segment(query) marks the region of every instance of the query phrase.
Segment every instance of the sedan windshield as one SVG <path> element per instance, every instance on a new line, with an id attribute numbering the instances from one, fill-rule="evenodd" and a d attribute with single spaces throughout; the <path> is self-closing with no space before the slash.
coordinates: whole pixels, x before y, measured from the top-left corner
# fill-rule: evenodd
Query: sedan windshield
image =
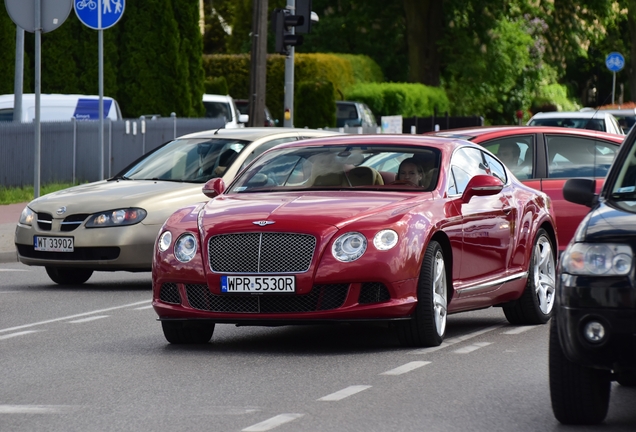
<path id="1" fill-rule="evenodd" d="M 129 169 L 121 173 L 118 178 L 134 180 L 158 180 L 184 182 L 204 183 L 209 179 L 223 176 L 224 172 L 234 161 L 239 153 L 249 142 L 244 140 L 220 139 L 178 139 L 167 144 L 141 160 Z"/>
<path id="2" fill-rule="evenodd" d="M 272 150 L 259 159 L 231 185 L 229 193 L 245 193 L 265 191 L 349 189 L 396 190 L 429 191 L 434 189 L 437 183 L 440 161 L 439 149 L 426 147 L 407 147 L 377 145 L 358 146 L 291 147 Z"/>

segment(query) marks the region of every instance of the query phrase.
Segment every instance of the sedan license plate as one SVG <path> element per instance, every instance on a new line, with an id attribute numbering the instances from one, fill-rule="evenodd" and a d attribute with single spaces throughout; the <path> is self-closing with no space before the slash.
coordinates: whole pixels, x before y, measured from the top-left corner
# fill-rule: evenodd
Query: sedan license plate
<path id="1" fill-rule="evenodd" d="M 34 249 L 38 251 L 53 252 L 74 252 L 74 241 L 73 237 L 50 237 L 34 236 L 33 243 L 34 241 Z"/>
<path id="2" fill-rule="evenodd" d="M 294 276 L 221 276 L 221 293 L 228 293 L 291 293 L 295 292 L 295 280 Z"/>

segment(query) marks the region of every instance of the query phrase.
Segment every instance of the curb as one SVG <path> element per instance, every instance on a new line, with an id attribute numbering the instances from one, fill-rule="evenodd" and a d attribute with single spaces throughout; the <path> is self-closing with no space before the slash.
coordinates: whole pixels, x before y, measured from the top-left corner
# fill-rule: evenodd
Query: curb
<path id="1" fill-rule="evenodd" d="M 0 252 L 0 263 L 5 263 L 18 262 L 17 255 L 17 251 L 12 251 L 14 252 Z"/>

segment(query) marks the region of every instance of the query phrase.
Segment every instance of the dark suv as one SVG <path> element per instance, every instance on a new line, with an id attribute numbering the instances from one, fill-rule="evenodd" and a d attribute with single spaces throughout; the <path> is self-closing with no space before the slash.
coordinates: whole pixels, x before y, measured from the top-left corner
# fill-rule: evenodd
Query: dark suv
<path id="1" fill-rule="evenodd" d="M 549 354 L 550 386 L 552 406 L 555 417 L 563 424 L 586 424 L 599 423 L 605 419 L 608 409 L 612 380 L 624 386 L 636 386 L 636 279 L 634 261 L 636 245 L 636 130 L 632 130 L 625 139 L 609 171 L 601 194 L 595 194 L 595 179 L 570 179 L 564 184 L 563 193 L 566 200 L 591 207 L 591 211 L 580 224 L 571 242 L 562 254 L 557 275 L 557 294 L 550 334 Z"/>

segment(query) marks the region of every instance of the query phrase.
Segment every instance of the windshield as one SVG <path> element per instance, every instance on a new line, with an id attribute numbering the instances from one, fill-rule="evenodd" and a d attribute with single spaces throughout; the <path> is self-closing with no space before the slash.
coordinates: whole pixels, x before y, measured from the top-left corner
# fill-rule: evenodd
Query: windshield
<path id="1" fill-rule="evenodd" d="M 406 147 L 379 145 L 366 145 L 364 146 L 341 146 L 299 147 L 275 149 L 265 154 L 259 159 L 232 184 L 228 193 L 245 193 L 266 191 L 352 189 L 429 191 L 434 189 L 437 183 L 440 161 L 440 150 L 430 147 Z"/>
<path id="2" fill-rule="evenodd" d="M 615 182 L 611 187 L 612 199 L 619 201 L 632 201 L 636 199 L 636 145 L 632 145 L 628 155 L 621 167 Z M 633 206 L 633 202 L 630 206 Z"/>
<path id="3" fill-rule="evenodd" d="M 220 139 L 178 139 L 167 144 L 156 151 L 150 154 L 120 176 L 126 179 L 139 180 L 158 180 L 203 183 L 212 178 L 221 177 L 229 166 L 233 163 L 240 152 L 250 141 L 218 138 Z"/>
<path id="4" fill-rule="evenodd" d="M 606 131 L 605 123 L 602 118 L 545 118 L 543 119 L 540 118 L 536 119 L 532 119 L 529 125 L 536 126 L 553 126 L 575 128 L 602 131 Z"/>

